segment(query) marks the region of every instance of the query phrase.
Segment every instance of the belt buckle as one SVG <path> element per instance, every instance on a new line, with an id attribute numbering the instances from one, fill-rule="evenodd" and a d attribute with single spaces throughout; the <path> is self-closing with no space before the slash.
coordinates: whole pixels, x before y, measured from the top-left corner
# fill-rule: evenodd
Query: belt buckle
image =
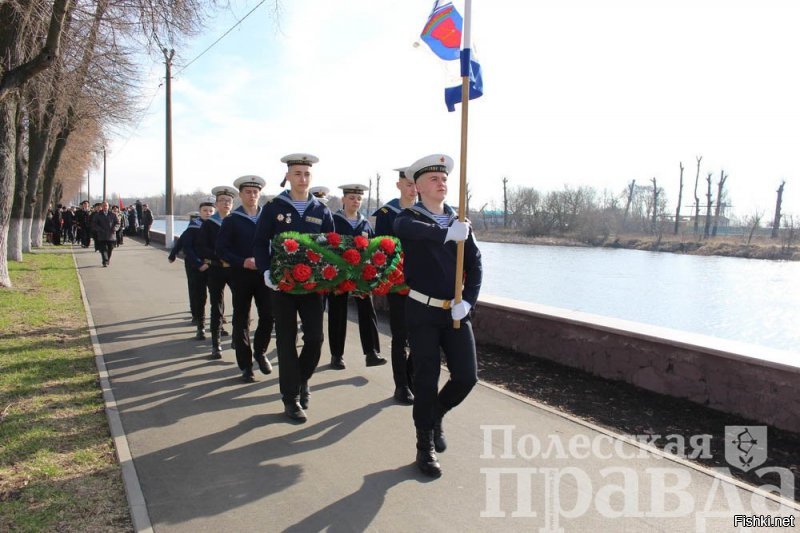
<path id="1" fill-rule="evenodd" d="M 444 300 L 442 306 L 443 310 L 447 310 L 451 309 L 451 300 Z"/>

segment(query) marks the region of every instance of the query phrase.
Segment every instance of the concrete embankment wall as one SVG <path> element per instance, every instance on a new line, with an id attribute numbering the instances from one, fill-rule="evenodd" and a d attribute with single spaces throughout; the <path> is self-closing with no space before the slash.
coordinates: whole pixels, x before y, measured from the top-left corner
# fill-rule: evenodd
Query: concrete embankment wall
<path id="1" fill-rule="evenodd" d="M 783 429 L 800 433 L 800 354 L 792 353 L 626 321 L 560 309 L 492 296 L 481 296 L 473 324 L 477 342 L 499 346 L 580 369 L 605 378 L 624 381 L 648 390 L 689 400 L 722 411 L 736 414 Z"/>

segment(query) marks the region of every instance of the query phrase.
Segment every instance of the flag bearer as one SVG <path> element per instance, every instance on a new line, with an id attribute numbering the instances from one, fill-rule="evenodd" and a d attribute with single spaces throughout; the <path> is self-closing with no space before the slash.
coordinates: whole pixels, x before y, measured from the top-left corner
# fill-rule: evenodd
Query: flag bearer
<path id="1" fill-rule="evenodd" d="M 438 478 L 442 472 L 436 453 L 447 449 L 441 422 L 445 413 L 462 402 L 477 382 L 476 348 L 470 321 L 470 311 L 476 303 L 482 280 L 481 257 L 469 224 L 458 220 L 452 208 L 445 203 L 448 175 L 453 166 L 453 160 L 445 155 L 436 154 L 419 159 L 405 170 L 406 178 L 414 181 L 421 201 L 399 214 L 394 223 L 395 232 L 400 239 L 404 253 L 404 273 L 410 289 L 406 306 L 406 324 L 411 352 L 414 359 L 414 395 L 413 417 L 417 435 L 417 465 L 423 473 Z M 457 241 L 464 241 L 463 301 L 454 304 Z M 440 370 L 440 349 L 444 353 L 450 376 L 443 388 L 438 390 Z M 460 329 L 454 328 L 453 320 L 460 320 Z"/>
<path id="2" fill-rule="evenodd" d="M 413 372 L 411 358 L 407 352 L 408 344 L 407 333 L 405 323 L 405 311 L 407 296 L 396 293 L 388 293 L 387 298 L 389 309 L 389 318 L 392 337 L 391 344 L 391 360 L 395 386 L 394 397 L 397 402 L 408 405 L 413 404 L 414 398 L 411 388 Z M 385 235 L 396 236 L 393 227 L 395 219 L 401 211 L 414 205 L 417 199 L 416 186 L 412 180 L 406 179 L 404 167 L 395 169 L 399 174 L 396 186 L 400 192 L 400 196 L 390 201 L 372 214 L 376 217 L 375 226 L 375 234 L 379 236 Z"/>
<path id="3" fill-rule="evenodd" d="M 253 250 L 253 244 L 257 221 L 262 210 L 258 203 L 261 190 L 266 182 L 260 176 L 246 175 L 235 180 L 234 185 L 238 190 L 241 205 L 222 221 L 216 243 L 217 255 L 230 270 L 229 277 L 232 289 L 233 309 L 232 339 L 239 368 L 242 372 L 242 380 L 246 383 L 253 382 L 253 358 L 263 374 L 271 374 L 272 366 L 266 355 L 274 322 L 271 310 L 269 288 L 265 287 L 256 266 Z M 251 346 L 249 326 L 251 305 L 254 299 L 258 314 L 258 324 Z"/>
<path id="4" fill-rule="evenodd" d="M 307 419 L 304 409 L 308 409 L 310 393 L 309 381 L 319 361 L 323 339 L 322 328 L 323 317 L 322 296 L 317 293 L 294 295 L 273 289 L 272 297 L 276 326 L 280 390 L 286 416 L 295 421 L 303 422 Z M 304 233 L 326 233 L 334 230 L 331 212 L 308 191 L 312 180 L 312 166 L 320 160 L 311 154 L 296 153 L 285 156 L 280 160 L 288 166 L 283 183 L 290 182 L 290 188 L 277 195 L 265 205 L 258 222 L 254 244 L 254 253 L 259 270 L 263 275 L 263 283 L 274 289 L 275 285 L 270 278 L 271 242 L 274 237 L 282 232 L 293 231 Z M 303 347 L 298 357 L 296 342 L 298 314 L 302 322 L 303 336 Z"/>
<path id="5" fill-rule="evenodd" d="M 202 224 L 197 240 L 196 249 L 203 262 L 208 265 L 208 287 L 211 310 L 210 326 L 212 343 L 212 351 L 210 359 L 215 360 L 222 358 L 221 351 L 220 336 L 227 335 L 222 326 L 222 321 L 224 314 L 224 289 L 226 285 L 231 289 L 230 268 L 224 268 L 216 252 L 216 243 L 223 220 L 230 214 L 236 193 L 234 188 L 230 186 L 217 186 L 212 189 L 212 195 L 215 199 L 216 212 Z"/>
<path id="6" fill-rule="evenodd" d="M 360 236 L 370 240 L 375 234 L 368 220 L 359 212 L 366 186 L 358 184 L 349 184 L 340 186 L 343 191 L 343 208 L 337 211 L 333 216 L 335 231 L 341 235 Z M 332 293 L 328 295 L 328 333 L 331 356 L 331 367 L 335 369 L 345 369 L 344 352 L 347 323 L 347 294 L 336 295 Z M 387 360 L 378 355 L 380 350 L 376 314 L 370 295 L 356 298 L 361 346 L 366 359 L 366 367 L 386 364 Z"/>

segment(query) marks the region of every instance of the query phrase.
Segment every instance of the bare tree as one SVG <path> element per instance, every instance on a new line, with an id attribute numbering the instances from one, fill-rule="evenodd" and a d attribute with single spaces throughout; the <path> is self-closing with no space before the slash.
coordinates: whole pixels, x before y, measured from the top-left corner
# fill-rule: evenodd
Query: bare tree
<path id="1" fill-rule="evenodd" d="M 780 227 L 781 213 L 782 201 L 782 197 L 785 185 L 785 180 L 782 180 L 781 184 L 777 190 L 777 197 L 772 229 L 771 238 L 774 239 L 778 237 L 778 232 Z"/>
<path id="2" fill-rule="evenodd" d="M 503 199 L 504 197 L 503 204 L 503 227 L 506 228 L 508 227 L 508 197 L 507 190 L 508 178 L 504 176 L 502 180 L 503 186 Z"/>
<path id="3" fill-rule="evenodd" d="M 700 164 L 703 156 L 697 156 L 697 170 L 694 191 L 695 208 L 694 219 L 694 234 L 697 235 L 699 230 L 699 223 L 700 209 L 698 191 L 698 186 L 700 170 Z"/>
<path id="4" fill-rule="evenodd" d="M 682 199 L 683 179 L 683 175 L 684 167 L 682 163 L 683 162 L 679 162 L 680 171 L 679 188 L 679 192 L 678 196 L 676 212 L 675 216 L 674 233 L 676 235 L 678 234 L 680 218 L 681 203 Z"/>
<path id="5" fill-rule="evenodd" d="M 723 169 L 720 174 L 720 179 L 718 183 L 717 205 L 716 205 L 712 232 L 712 236 L 716 237 L 721 208 L 723 207 L 723 191 L 725 183 L 728 177 L 725 173 Z"/>
<path id="6" fill-rule="evenodd" d="M 653 185 L 652 189 L 653 197 L 652 223 L 652 232 L 654 235 L 657 234 L 658 227 L 657 218 L 658 194 L 659 193 L 656 179 L 654 176 L 651 180 Z"/>
<path id="7" fill-rule="evenodd" d="M 760 226 L 761 221 L 763 216 L 763 212 L 756 210 L 753 215 L 749 216 L 746 220 L 747 226 L 750 228 L 746 244 L 749 246 L 755 232 Z"/>
<path id="8" fill-rule="evenodd" d="M 622 224 L 623 232 L 625 229 L 625 227 L 630 210 L 633 199 L 635 187 L 635 179 L 631 181 L 628 187 L 628 190 L 626 206 L 624 212 Z"/>
<path id="9" fill-rule="evenodd" d="M 710 232 L 711 213 L 712 203 L 713 205 L 712 198 L 711 188 L 712 182 L 712 173 L 708 173 L 707 178 L 707 191 L 706 196 L 707 200 L 706 211 L 706 216 L 704 230 L 704 237 L 708 237 Z"/>

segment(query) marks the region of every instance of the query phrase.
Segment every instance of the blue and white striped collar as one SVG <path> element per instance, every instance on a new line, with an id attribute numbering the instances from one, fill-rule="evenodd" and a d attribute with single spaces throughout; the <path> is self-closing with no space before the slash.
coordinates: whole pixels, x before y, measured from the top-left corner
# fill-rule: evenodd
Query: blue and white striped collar
<path id="1" fill-rule="evenodd" d="M 261 212 L 261 206 L 259 206 L 256 214 L 252 216 L 246 213 L 243 206 L 239 206 L 239 207 L 231 212 L 232 215 L 237 215 L 252 221 L 253 223 L 257 223 L 259 217 Z"/>
<path id="2" fill-rule="evenodd" d="M 418 202 L 413 206 L 408 208 L 423 215 L 430 219 L 434 222 L 438 224 L 438 222 L 435 215 L 426 208 L 422 202 Z M 448 205 L 444 203 L 444 212 L 443 214 L 448 216 L 448 226 L 452 221 L 456 216 L 452 208 Z"/>
<path id="3" fill-rule="evenodd" d="M 295 200 L 292 199 L 291 195 L 289 190 L 285 190 L 278 195 L 273 199 L 282 201 L 294 207 Z M 312 195 L 308 193 L 308 197 L 306 201 L 306 208 L 308 208 L 310 204 L 318 203 L 318 200 Z"/>
<path id="4" fill-rule="evenodd" d="M 400 198 L 396 198 L 391 200 L 385 204 L 380 208 L 373 213 L 373 216 L 377 216 L 377 214 L 382 208 L 386 208 L 396 213 L 400 213 L 404 209 L 400 205 Z"/>
<path id="5" fill-rule="evenodd" d="M 219 226 L 221 226 L 223 219 L 224 218 L 220 216 L 218 212 L 216 212 L 207 219 Z"/>
<path id="6" fill-rule="evenodd" d="M 346 215 L 342 209 L 338 209 L 334 215 L 334 216 L 338 216 L 343 219 L 349 223 L 353 220 L 347 218 Z M 356 218 L 358 224 L 362 223 L 365 218 L 360 212 L 357 212 L 357 220 Z"/>

